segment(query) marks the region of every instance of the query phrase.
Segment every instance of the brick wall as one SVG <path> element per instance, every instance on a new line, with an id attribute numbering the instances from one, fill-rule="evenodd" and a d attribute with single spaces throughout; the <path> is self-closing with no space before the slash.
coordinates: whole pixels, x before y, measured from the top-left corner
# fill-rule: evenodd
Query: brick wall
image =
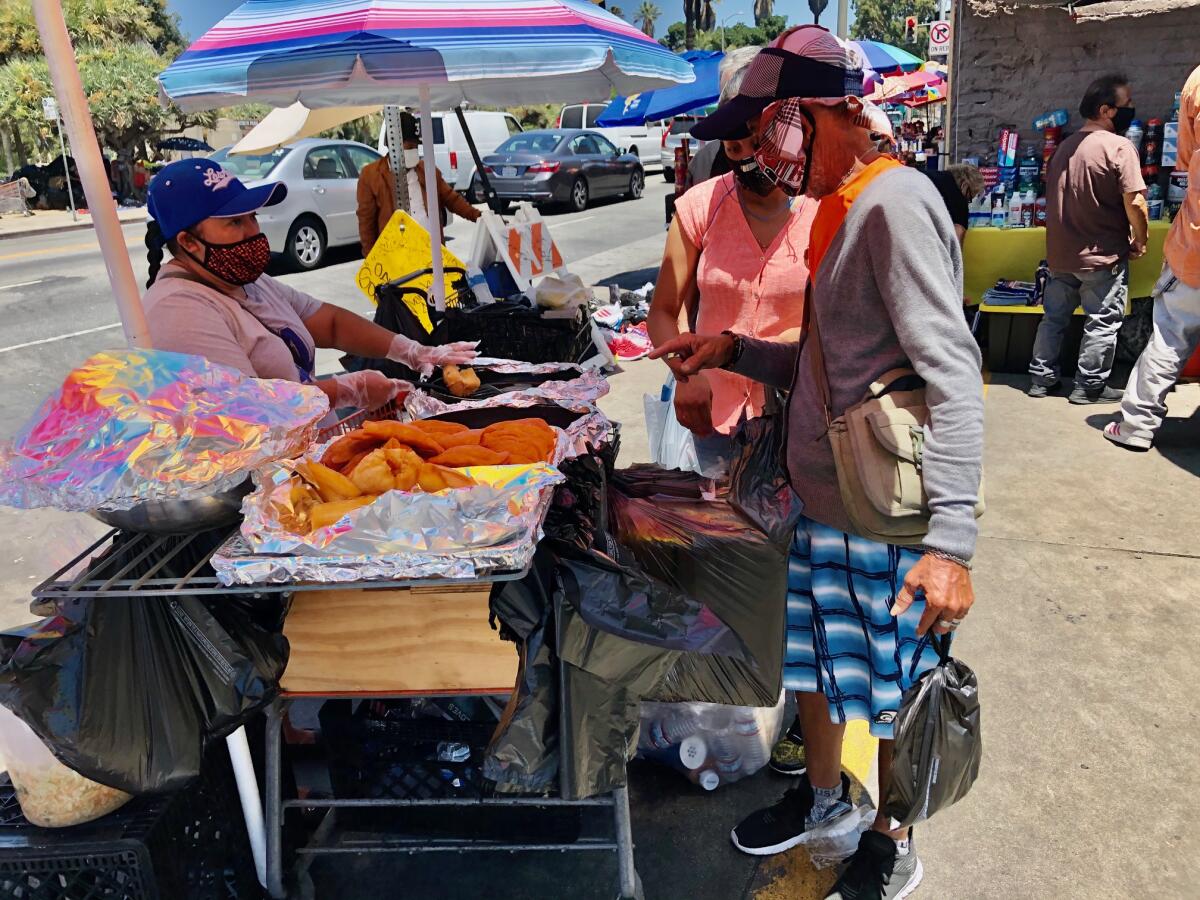
<path id="1" fill-rule="evenodd" d="M 1022 144 L 1036 137 L 1030 125 L 1040 113 L 1062 107 L 1072 112 L 1068 131 L 1075 131 L 1081 123 L 1077 108 L 1088 82 L 1109 71 L 1123 71 L 1129 78 L 1139 119 L 1166 118 L 1188 73 L 1200 62 L 1200 6 L 1138 18 L 1124 18 L 1098 23 L 1075 24 L 1061 9 L 1023 8 L 1013 13 L 984 17 L 971 12 L 968 4 L 960 2 L 954 81 L 954 124 L 958 144 L 952 151 L 954 158 L 993 151 L 999 127 L 1015 124 L 1021 131 Z"/>

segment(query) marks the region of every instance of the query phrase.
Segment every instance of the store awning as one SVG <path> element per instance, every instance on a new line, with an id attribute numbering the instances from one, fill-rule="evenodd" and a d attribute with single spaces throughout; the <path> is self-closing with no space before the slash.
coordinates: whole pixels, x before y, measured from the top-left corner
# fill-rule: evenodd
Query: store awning
<path id="1" fill-rule="evenodd" d="M 1077 22 L 1093 22 L 1128 17 L 1138 17 L 1169 12 L 1180 9 L 1200 7 L 1200 0 L 1077 0 L 1073 3 L 1062 0 L 967 0 L 974 14 L 985 16 L 1011 13 L 1018 8 L 1026 7 L 1059 8 L 1072 14 Z"/>

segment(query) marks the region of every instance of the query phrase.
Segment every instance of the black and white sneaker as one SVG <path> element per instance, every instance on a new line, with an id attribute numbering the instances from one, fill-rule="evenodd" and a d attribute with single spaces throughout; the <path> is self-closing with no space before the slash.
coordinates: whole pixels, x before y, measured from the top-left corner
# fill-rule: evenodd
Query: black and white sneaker
<path id="1" fill-rule="evenodd" d="M 735 847 L 745 853 L 760 856 L 773 855 L 787 850 L 801 843 L 807 831 L 811 831 L 815 825 L 830 823 L 853 810 L 849 792 L 850 783 L 846 773 L 841 774 L 842 791 L 838 801 L 817 823 L 811 821 L 811 814 L 814 804 L 813 790 L 807 774 L 802 776 L 799 785 L 786 791 L 779 803 L 750 815 L 731 832 L 731 840 Z"/>
<path id="2" fill-rule="evenodd" d="M 799 717 L 797 716 L 785 733 L 781 736 L 772 749 L 769 767 L 777 773 L 789 776 L 796 776 L 803 775 L 806 771 L 806 755 Z"/>
<path id="3" fill-rule="evenodd" d="M 923 868 L 910 837 L 907 855 L 899 855 L 895 841 L 887 835 L 869 829 L 862 834 L 858 848 L 845 865 L 837 881 L 826 896 L 826 900 L 902 900 L 913 893 L 923 878 Z"/>

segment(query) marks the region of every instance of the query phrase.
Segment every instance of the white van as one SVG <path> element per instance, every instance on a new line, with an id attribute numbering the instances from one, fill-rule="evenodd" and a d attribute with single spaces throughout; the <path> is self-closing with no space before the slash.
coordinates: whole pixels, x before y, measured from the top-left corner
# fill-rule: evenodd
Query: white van
<path id="1" fill-rule="evenodd" d="M 464 135 L 456 113 L 452 111 L 434 111 L 432 115 L 433 139 L 437 166 L 445 181 L 474 202 L 471 190 L 475 169 L 469 146 Z M 466 122 L 481 158 L 495 151 L 497 147 L 511 136 L 524 130 L 510 113 L 499 111 L 463 110 Z M 386 151 L 386 124 L 381 129 L 377 147 L 381 153 Z"/>
<path id="2" fill-rule="evenodd" d="M 657 168 L 661 165 L 660 154 L 664 130 L 663 123 L 648 123 L 637 125 L 606 127 L 597 127 L 596 122 L 609 103 L 585 103 L 563 105 L 556 124 L 557 128 L 581 128 L 596 131 L 604 135 L 619 148 L 638 156 L 644 168 Z"/>

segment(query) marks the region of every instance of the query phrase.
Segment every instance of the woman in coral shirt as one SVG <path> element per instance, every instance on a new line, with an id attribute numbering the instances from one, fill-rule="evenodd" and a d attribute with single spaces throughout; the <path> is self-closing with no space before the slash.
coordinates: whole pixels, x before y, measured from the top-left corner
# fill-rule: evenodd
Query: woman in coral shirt
<path id="1" fill-rule="evenodd" d="M 735 171 L 692 187 L 677 203 L 648 319 L 649 333 L 656 347 L 681 333 L 681 311 L 688 311 L 683 327 L 697 334 L 716 335 L 728 330 L 761 338 L 779 337 L 790 330 L 792 339 L 802 320 L 805 287 L 808 279 L 806 253 L 816 202 L 802 196 L 791 200 L 762 176 L 753 158 L 754 148 L 748 138 L 722 142 Z M 697 436 L 697 449 L 705 469 L 718 457 L 728 461 L 730 437 L 743 419 L 761 416 L 765 400 L 764 387 L 741 375 L 711 369 L 676 386 L 675 409 L 679 421 Z"/>

